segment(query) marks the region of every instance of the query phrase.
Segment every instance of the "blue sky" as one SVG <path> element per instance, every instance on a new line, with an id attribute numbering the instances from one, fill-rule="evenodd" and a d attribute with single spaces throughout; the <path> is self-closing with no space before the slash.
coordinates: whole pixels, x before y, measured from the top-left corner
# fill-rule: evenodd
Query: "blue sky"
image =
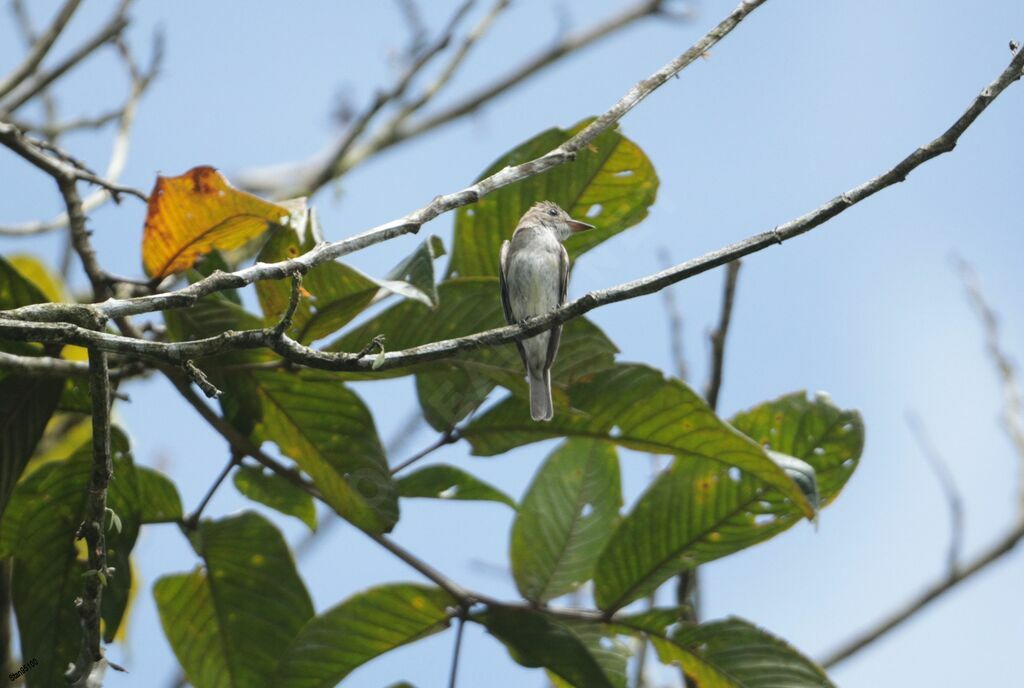
<path id="1" fill-rule="evenodd" d="M 838 405 L 860 409 L 868 432 L 860 469 L 815 529 L 803 523 L 774 540 L 703 568 L 705 616 L 741 615 L 767 628 L 818 657 L 942 575 L 949 535 L 947 505 L 904 421 L 908 409 L 920 415 L 950 465 L 966 507 L 964 554 L 968 559 L 1010 527 L 1020 465 L 998 423 L 1002 394 L 950 256 L 972 262 L 1001 321 L 1003 345 L 1019 362 L 1024 345 L 1020 192 L 1024 87 L 1017 83 L 984 114 L 952 152 L 802 238 L 747 258 L 741 273 L 720 406 L 723 416 L 794 390 L 827 391 Z M 770 0 L 721 44 L 625 117 L 621 130 L 647 151 L 662 181 L 649 218 L 578 261 L 570 286 L 571 297 L 657 271 L 662 247 L 678 262 L 789 220 L 887 168 L 946 128 L 1009 61 L 1008 41 L 1024 39 L 1024 6 L 1018 0 L 813 2 Z M 218 3 L 142 1 L 132 12 L 131 43 L 145 55 L 153 28 L 162 27 L 168 40 L 163 73 L 140 106 L 125 183 L 148 189 L 156 173 L 177 174 L 197 164 L 213 164 L 228 174 L 248 167 L 304 158 L 321 150 L 335 134 L 330 115 L 344 91 L 361 104 L 394 78 L 393 55 L 407 37 L 391 3 Z M 328 239 L 337 239 L 399 216 L 471 181 L 502 152 L 549 126 L 566 126 L 605 109 L 636 82 L 682 51 L 735 6 L 734 1 L 704 0 L 691 23 L 648 20 L 564 61 L 465 120 L 382 154 L 315 199 Z M 1015 552 L 832 673 L 842 687 L 1006 685 L 1024 634 L 1021 552 Z M 465 585 L 512 598 L 516 591 L 505 572 L 511 512 L 500 504 L 405 502 L 395 539 Z M 133 401 L 118 408 L 140 462 L 160 467 L 176 479 L 187 509 L 194 507 L 227 458 L 224 444 L 160 379 L 127 387 Z M 451 102 L 553 41 L 563 21 L 583 27 L 627 3 L 521 0 L 505 13 L 439 102 Z M 196 559 L 176 528 L 159 526 L 144 533 L 136 550 L 142 586 L 125 647 L 111 651 L 133 673 L 110 676 L 109 686 L 163 686 L 175 663 L 160 629 L 149 588 L 161 574 L 190 569 Z M 319 611 L 377 582 L 419 580 L 417 574 L 348 526 L 338 525 L 299 565 Z M 591 314 L 628 359 L 671 369 L 662 299 L 652 295 Z M 343 685 L 372 688 L 405 678 L 424 688 L 446 681 L 452 638 L 449 632 L 359 668 Z M 139 245 L 145 208 L 129 199 L 95 213 L 92 226 L 100 259 L 116 273 L 141 274 Z M 708 353 L 706 335 L 717 315 L 722 272 L 717 270 L 687 281 L 674 291 L 684 313 L 686 350 L 695 380 L 703 385 Z M 0 156 L 0 224 L 54 215 L 59 200 L 49 181 L 8 154 Z M 496 640 L 472 626 L 466 634 L 460 686 L 542 686 L 543 675 L 514 665 Z M 66 116 L 101 110 L 120 99 L 126 87 L 112 55 L 104 52 L 60 83 L 59 103 Z M 544 442 L 495 458 L 474 458 L 459 444 L 435 453 L 518 496 L 553 444 Z M 385 439 L 395 436 L 413 407 L 410 379 L 358 385 Z M 420 241 L 410 236 L 360 253 L 352 263 L 380 275 Z M 65 50 L 103 19 L 113 4 L 87 0 L 59 48 Z M 108 150 L 109 133 L 68 137 L 66 147 L 102 169 Z M 653 470 L 646 455 L 623 453 L 624 486 L 631 499 L 645 486 Z M 0 252 L 34 251 L 56 262 L 63 238 L 55 236 L 0 242 Z M 0 21 L 0 72 L 16 62 L 21 51 L 6 13 Z M 207 512 L 219 516 L 252 506 L 226 484 Z M 439 27 L 455 2 L 422 2 L 429 24 Z M 434 438 L 421 427 L 392 459 L 402 459 Z M 446 214 L 425 229 L 450 241 L 452 217 Z M 303 525 L 275 516 L 292 542 L 303 536 Z M 55 2 L 30 3 L 37 18 L 52 13 Z"/>

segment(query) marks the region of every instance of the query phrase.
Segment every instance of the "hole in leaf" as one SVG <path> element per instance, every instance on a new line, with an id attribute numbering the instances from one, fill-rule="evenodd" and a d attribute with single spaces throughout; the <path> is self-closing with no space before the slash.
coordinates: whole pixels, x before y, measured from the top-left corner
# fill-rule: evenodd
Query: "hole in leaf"
<path id="1" fill-rule="evenodd" d="M 442 499 L 450 499 L 456 496 L 459 488 L 458 485 L 451 485 L 451 486 L 442 491 L 438 493 L 438 497 Z"/>
<path id="2" fill-rule="evenodd" d="M 735 482 L 739 481 L 741 477 L 741 471 L 736 466 L 729 468 L 728 473 L 729 477 Z"/>
<path id="3" fill-rule="evenodd" d="M 593 507 L 591 503 L 587 503 L 583 505 L 580 513 L 583 518 L 590 516 L 593 512 Z"/>
<path id="4" fill-rule="evenodd" d="M 619 178 L 623 178 L 630 177 L 634 175 L 634 170 L 623 170 L 615 173 L 613 176 Z"/>
<path id="5" fill-rule="evenodd" d="M 754 516 L 754 523 L 759 526 L 765 526 L 770 524 L 774 522 L 776 518 L 774 514 L 759 514 Z"/>
<path id="6" fill-rule="evenodd" d="M 586 218 L 593 218 L 599 215 L 603 210 L 603 206 L 600 204 L 593 204 L 588 210 L 586 214 Z"/>
<path id="7" fill-rule="evenodd" d="M 852 469 L 852 468 L 854 464 L 854 460 L 853 458 L 849 458 L 842 462 L 842 467 L 846 469 Z"/>
<path id="8" fill-rule="evenodd" d="M 606 637 L 602 637 L 599 642 L 600 646 L 606 650 L 610 650 L 614 648 L 614 643 L 610 638 Z"/>
<path id="9" fill-rule="evenodd" d="M 825 451 L 823 447 L 815 447 L 813 451 L 813 454 L 817 456 L 821 456 L 825 454 Z"/>

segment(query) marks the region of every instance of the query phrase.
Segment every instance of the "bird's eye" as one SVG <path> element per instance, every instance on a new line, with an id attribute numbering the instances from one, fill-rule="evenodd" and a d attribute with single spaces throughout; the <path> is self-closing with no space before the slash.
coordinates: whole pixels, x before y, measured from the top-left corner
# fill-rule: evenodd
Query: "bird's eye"
<path id="1" fill-rule="evenodd" d="M 557 215 L 557 211 L 553 208 L 548 210 L 548 215 L 554 217 L 558 216 Z"/>

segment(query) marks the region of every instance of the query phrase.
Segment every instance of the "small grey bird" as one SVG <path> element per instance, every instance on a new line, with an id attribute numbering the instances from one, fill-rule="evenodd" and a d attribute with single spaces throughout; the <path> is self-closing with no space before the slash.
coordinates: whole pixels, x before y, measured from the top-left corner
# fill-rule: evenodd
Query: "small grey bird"
<path id="1" fill-rule="evenodd" d="M 561 243 L 574 233 L 594 229 L 592 225 L 574 219 L 554 202 L 544 201 L 536 204 L 522 216 L 510 240 L 504 241 L 500 253 L 500 282 L 502 302 L 508 324 L 519 324 L 529 318 L 546 314 L 565 302 L 570 258 Z M 530 389 L 531 417 L 538 421 L 550 421 L 553 417 L 550 370 L 556 356 L 562 327 L 557 327 L 516 343 L 525 366 Z"/>

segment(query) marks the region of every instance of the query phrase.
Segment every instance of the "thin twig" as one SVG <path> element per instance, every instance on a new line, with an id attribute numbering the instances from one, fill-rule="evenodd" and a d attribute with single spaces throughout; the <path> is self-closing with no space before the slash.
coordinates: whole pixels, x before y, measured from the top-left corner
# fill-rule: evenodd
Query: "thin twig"
<path id="1" fill-rule="evenodd" d="M 936 477 L 945 496 L 949 509 L 951 524 L 950 540 L 947 558 L 947 571 L 951 577 L 955 575 L 959 565 L 964 520 L 962 499 L 957 489 L 955 481 L 947 463 L 932 441 L 919 417 L 914 412 L 907 412 L 906 421 L 922 453 Z"/>
<path id="2" fill-rule="evenodd" d="M 503 170 L 461 191 L 439 197 L 423 208 L 404 217 L 345 240 L 323 244 L 294 259 L 272 264 L 258 264 L 233 273 L 216 273 L 178 291 L 129 299 L 115 299 L 93 307 L 103 314 L 114 317 L 192 306 L 200 297 L 229 288 L 240 288 L 259 280 L 285 278 L 301 266 L 309 269 L 324 262 L 413 231 L 443 212 L 469 204 L 485 194 L 515 181 L 532 176 L 563 162 L 581 146 L 585 145 L 653 89 L 717 41 L 743 19 L 734 13 L 715 30 L 653 77 L 639 84 L 620 102 L 582 132 L 555 150 L 535 160 Z M 549 329 L 597 306 L 655 292 L 675 283 L 810 231 L 881 190 L 902 181 L 921 164 L 952 150 L 963 133 L 1001 92 L 1021 77 L 1024 53 L 1018 52 L 1004 71 L 976 97 L 967 110 L 940 136 L 916 150 L 886 172 L 834 198 L 813 211 L 772 229 L 648 277 L 587 295 L 522 327 L 532 334 Z M 0 313 L 0 317 L 51 320 L 72 314 L 77 308 L 56 304 L 38 304 Z M 517 339 L 516 327 L 498 329 L 462 342 L 466 347 L 502 343 Z M 448 356 L 455 340 L 449 340 L 442 350 L 432 349 L 440 357 Z M 753 6 L 743 5 L 748 14 Z M 401 358 L 393 352 L 386 357 Z"/>
<path id="3" fill-rule="evenodd" d="M 510 73 L 475 93 L 441 111 L 404 126 L 397 126 L 405 123 L 391 119 L 371 135 L 366 143 L 354 146 L 335 166 L 336 175 L 344 174 L 373 155 L 402 142 L 409 140 L 448 123 L 465 117 L 495 98 L 509 91 L 544 69 L 566 57 L 626 28 L 639 20 L 653 16 L 670 16 L 663 10 L 664 0 L 641 0 L 620 13 L 576 34 L 568 35 L 531 58 Z M 287 175 L 280 174 L 281 165 L 244 172 L 240 175 L 242 186 L 252 191 L 269 193 L 282 197 L 281 186 L 290 186 L 290 180 L 310 178 L 315 170 L 320 169 L 324 156 L 320 155 L 310 162 L 287 166 Z"/>
<path id="4" fill-rule="evenodd" d="M 75 686 L 84 686 L 94 671 L 102 671 L 103 656 L 100 645 L 100 612 L 103 588 L 114 573 L 107 565 L 107 553 L 105 535 L 108 485 L 113 473 L 111 453 L 110 384 L 106 352 L 90 348 L 89 356 L 92 409 L 92 468 L 90 474 L 85 516 L 76 537 L 85 539 L 88 559 L 89 573 L 85 578 L 83 595 L 77 602 L 83 634 L 78 659 L 65 675 L 67 682 Z"/>
<path id="5" fill-rule="evenodd" d="M 86 196 L 82 203 L 83 213 L 88 214 L 114 197 L 109 187 L 117 184 L 126 165 L 130 142 L 130 136 L 139 102 L 153 80 L 159 72 L 163 56 L 163 46 L 162 35 L 158 33 L 154 40 L 152 57 L 148 69 L 143 72 L 138 69 L 128 50 L 122 44 L 118 44 L 119 52 L 132 80 L 130 92 L 124 104 L 117 112 L 118 127 L 114 137 L 109 161 L 103 177 L 105 185 Z M 64 212 L 47 221 L 36 221 L 10 226 L 0 226 L 0 235 L 31 235 L 49 232 L 68 225 L 68 214 Z M 118 187 L 119 191 L 124 191 L 123 187 Z M 126 191 L 135 195 L 134 191 Z"/>
<path id="6" fill-rule="evenodd" d="M 465 623 L 465 612 L 463 611 L 457 619 L 457 626 L 449 677 L 448 688 L 456 688 L 458 667 Z"/>
<path id="7" fill-rule="evenodd" d="M 111 294 L 109 282 L 105 273 L 99 264 L 86 227 L 86 217 L 83 211 L 81 198 L 77 190 L 75 180 L 62 177 L 56 177 L 59 189 L 66 206 L 69 222 L 71 244 L 81 261 L 84 270 L 92 286 L 95 300 L 107 299 Z"/>
<path id="8" fill-rule="evenodd" d="M 741 262 L 737 260 L 727 264 L 723 295 L 718 325 L 710 336 L 710 340 L 712 349 L 711 354 L 710 376 L 706 388 L 705 396 L 710 407 L 716 409 L 723 379 L 723 374 L 725 346 L 732 315 L 736 286 Z"/>
<path id="9" fill-rule="evenodd" d="M 227 441 L 233 452 L 243 456 L 248 456 L 287 480 L 307 493 L 319 498 L 319 492 L 301 476 L 297 470 L 291 469 L 265 453 L 251 440 L 207 406 L 192 390 L 189 384 L 175 368 L 161 368 L 161 370 L 183 397 L 207 422 L 215 430 Z"/>
<path id="10" fill-rule="evenodd" d="M 873 643 L 915 615 L 930 603 L 942 596 L 963 582 L 1009 554 L 1024 538 L 1024 523 L 1022 523 L 969 563 L 958 570 L 955 575 L 946 577 L 925 589 L 904 605 L 891 613 L 870 629 L 852 638 L 827 655 L 819 662 L 822 667 L 829 668 L 839 663 Z"/>
<path id="11" fill-rule="evenodd" d="M 407 459 L 394 466 L 390 471 L 392 475 L 394 475 L 417 462 L 441 447 L 457 442 L 461 437 L 458 428 L 452 428 L 441 434 L 437 440 L 429 446 Z"/>
<path id="12" fill-rule="evenodd" d="M 1024 519 L 1024 404 L 1013 363 L 1000 344 L 998 317 L 989 305 L 983 294 L 977 276 L 970 265 L 961 258 L 956 261 L 972 305 L 984 327 L 986 349 L 999 377 L 1003 390 L 1004 403 L 1002 417 L 1002 425 L 1010 438 L 1020 462 L 1019 511 Z"/>
<path id="13" fill-rule="evenodd" d="M 328 158 L 313 177 L 299 190 L 286 192 L 285 196 L 310 196 L 336 176 L 339 163 L 359 139 L 370 123 L 385 106 L 402 98 L 412 81 L 433 58 L 447 47 L 459 22 L 472 6 L 475 0 L 463 0 L 449 21 L 446 28 L 435 42 L 419 54 L 390 89 L 378 92 L 368 107 L 351 124 Z"/>
<path id="14" fill-rule="evenodd" d="M 0 351 L 0 370 L 35 376 L 52 377 L 85 377 L 89 375 L 89 367 L 87 362 L 43 356 L 22 356 Z M 130 361 L 110 370 L 110 376 L 112 380 L 118 380 L 139 375 L 147 370 L 146 366 L 138 361 Z"/>
<path id="15" fill-rule="evenodd" d="M 30 137 L 8 122 L 0 121 L 0 144 L 4 145 L 24 159 L 56 179 L 59 178 L 71 181 L 81 180 L 101 187 L 113 195 L 125 194 L 133 196 L 147 202 L 149 197 L 141 190 L 117 184 L 110 180 L 98 176 L 67 161 L 73 158 L 47 142 Z M 48 150 L 52 152 L 57 151 L 57 155 L 47 155 Z"/>
<path id="16" fill-rule="evenodd" d="M 122 0 L 114 14 L 94 35 L 55 66 L 46 72 L 37 72 L 32 80 L 24 82 L 10 94 L 6 100 L 0 101 L 0 113 L 12 114 L 54 82 L 95 52 L 99 48 L 119 36 L 128 23 L 125 13 L 131 0 Z"/>
<path id="17" fill-rule="evenodd" d="M 66 0 L 54 19 L 47 28 L 35 39 L 22 63 L 0 81 L 0 98 L 4 97 L 20 84 L 37 69 L 70 20 L 81 0 Z"/>
<path id="18" fill-rule="evenodd" d="M 240 464 L 242 455 L 232 450 L 230 459 L 212 484 L 195 510 L 195 511 L 183 519 L 182 526 L 186 531 L 193 530 L 197 527 L 203 512 L 217 490 L 229 474 L 233 468 Z"/>
<path id="19" fill-rule="evenodd" d="M 681 311 L 676 301 L 673 287 L 668 287 L 661 291 L 668 322 L 669 334 L 669 347 L 675 370 L 676 376 L 681 380 L 686 381 L 688 377 L 688 367 L 686 363 L 683 332 L 685 327 Z M 671 258 L 666 248 L 662 247 L 659 251 L 659 259 L 662 269 L 668 269 L 672 267 Z"/>

